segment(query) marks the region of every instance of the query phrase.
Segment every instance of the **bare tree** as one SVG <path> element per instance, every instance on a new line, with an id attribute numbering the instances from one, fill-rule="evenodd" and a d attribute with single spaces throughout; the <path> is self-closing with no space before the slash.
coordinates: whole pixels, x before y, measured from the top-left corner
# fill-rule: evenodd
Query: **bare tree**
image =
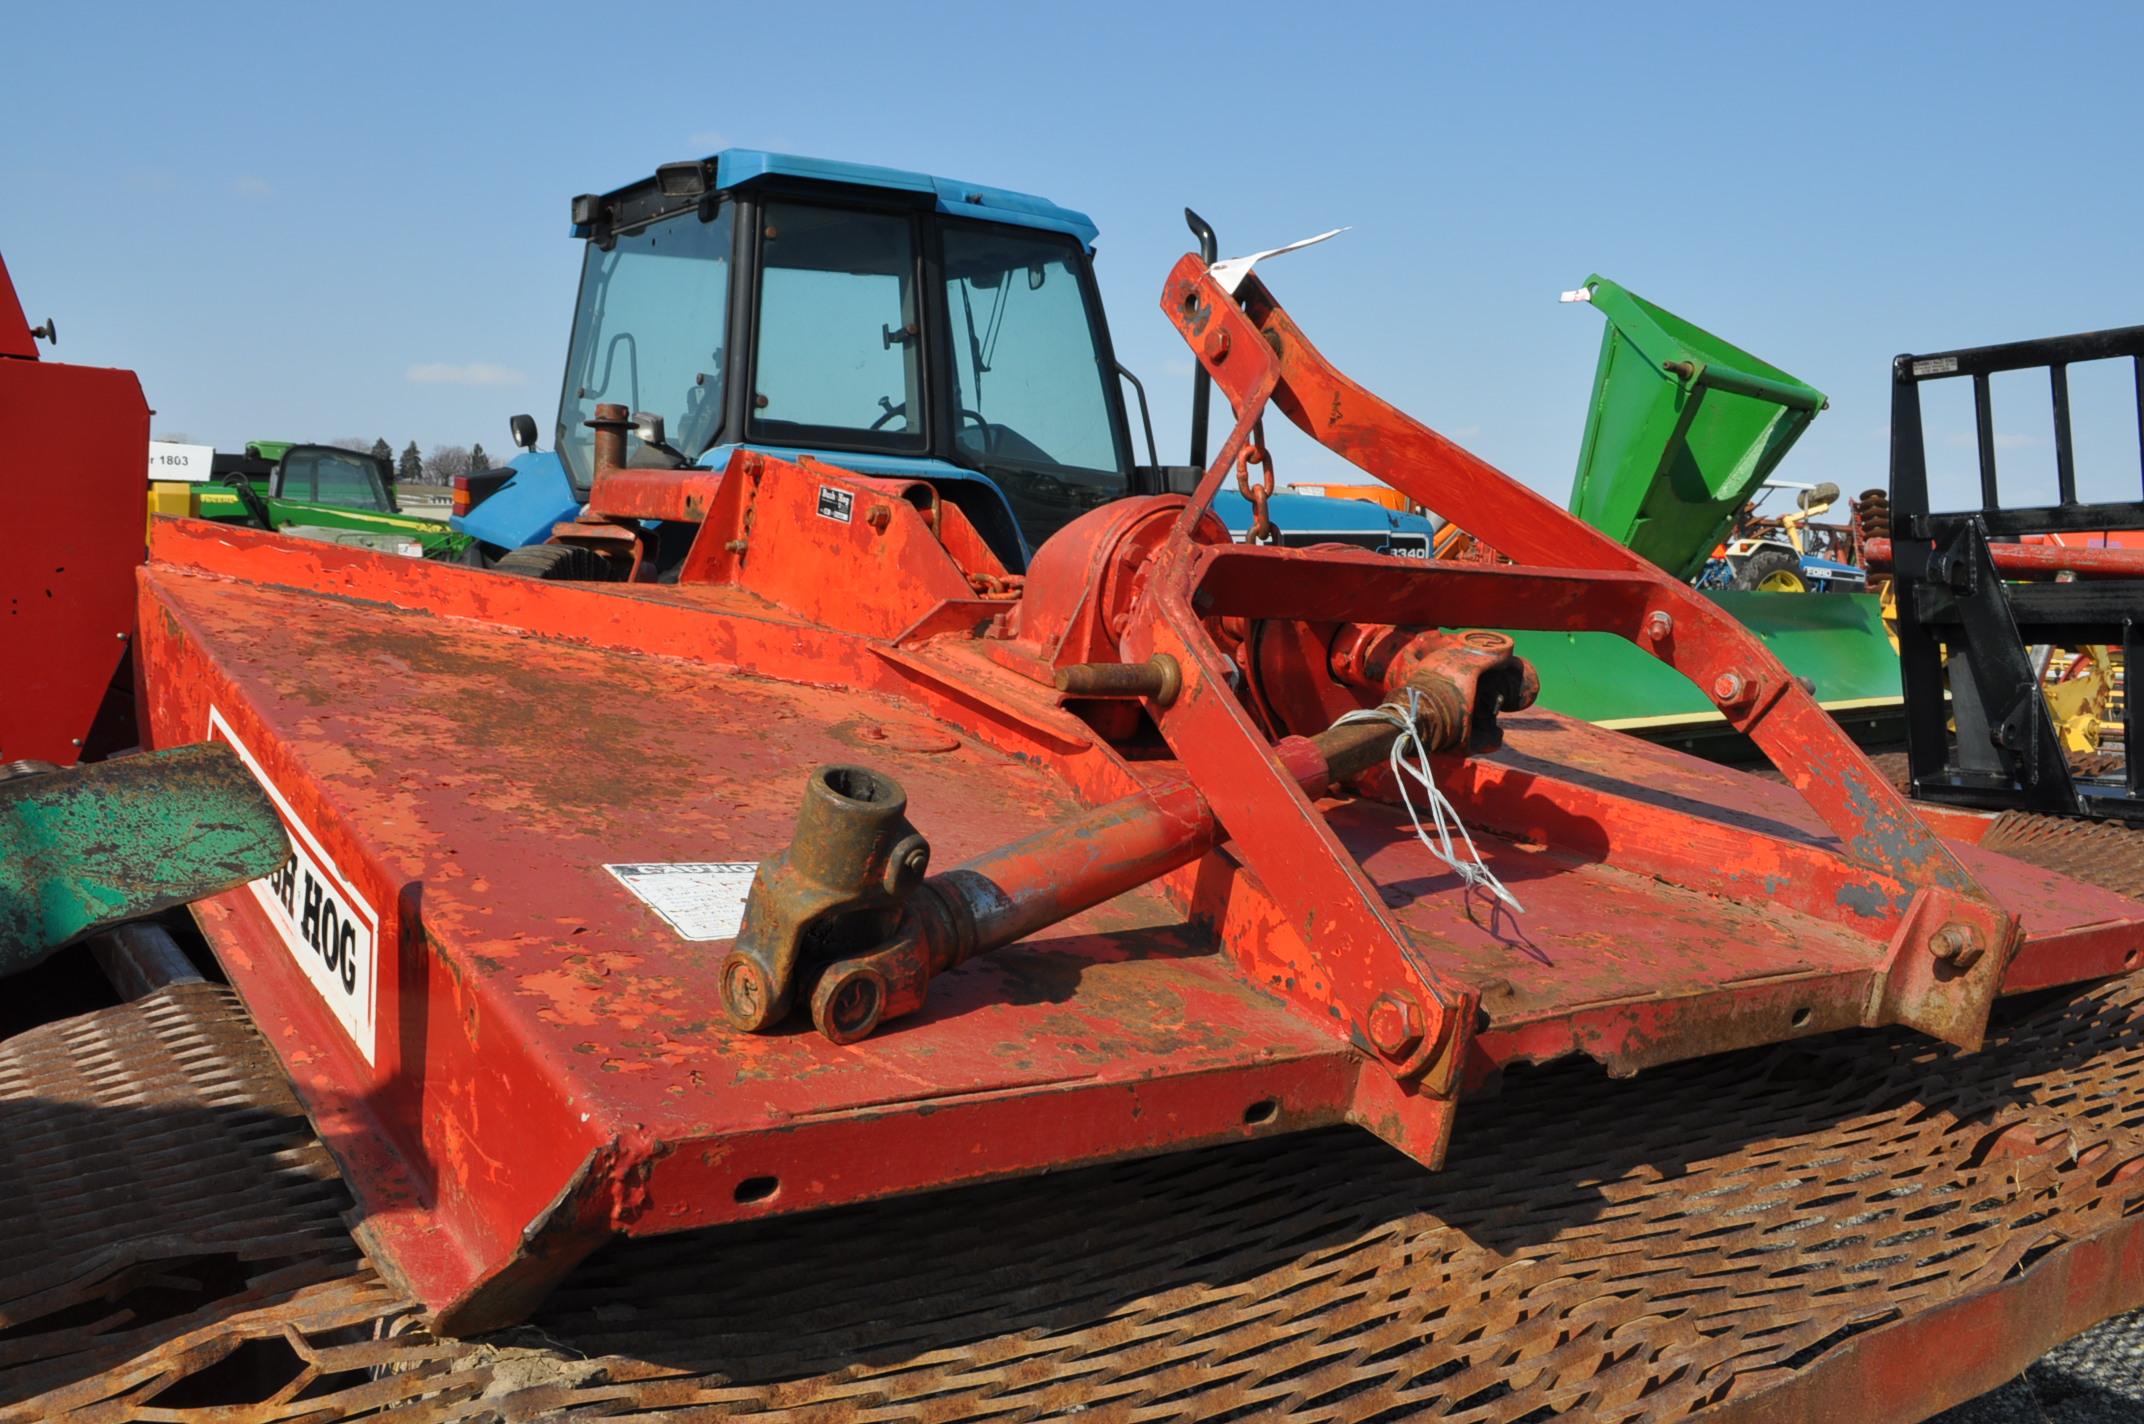
<path id="1" fill-rule="evenodd" d="M 365 454 L 372 454 L 374 442 L 361 437 L 350 436 L 346 437 L 338 437 L 326 442 L 330 447 Z"/>
<path id="2" fill-rule="evenodd" d="M 435 445 L 426 457 L 424 463 L 425 473 L 430 482 L 437 484 L 449 484 L 455 477 L 468 473 L 470 464 L 470 452 L 467 447 L 456 445 Z"/>
<path id="3" fill-rule="evenodd" d="M 162 443 L 189 444 L 196 443 L 191 435 L 185 432 L 168 431 L 156 433 L 151 437 L 154 441 Z"/>

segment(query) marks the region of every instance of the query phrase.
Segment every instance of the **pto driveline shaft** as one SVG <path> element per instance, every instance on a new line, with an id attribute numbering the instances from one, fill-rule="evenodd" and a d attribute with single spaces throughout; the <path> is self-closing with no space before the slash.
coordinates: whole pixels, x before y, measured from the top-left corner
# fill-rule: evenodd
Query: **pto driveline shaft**
<path id="1" fill-rule="evenodd" d="M 827 967 L 811 997 L 814 1022 L 834 1042 L 853 1042 L 869 1034 L 878 1022 L 920 1009 L 929 980 L 978 955 L 1004 947 L 1198 859 L 1222 840 L 1222 831 L 1204 795 L 1188 781 L 1114 800 L 1074 820 L 977 856 L 957 868 L 932 876 L 916 889 L 910 903 L 912 933 L 873 953 L 843 959 Z M 1316 793 L 1383 760 L 1400 729 L 1390 722 L 1361 722 L 1330 729 L 1314 737 L 1286 736 L 1273 748 L 1282 765 L 1306 790 Z"/>

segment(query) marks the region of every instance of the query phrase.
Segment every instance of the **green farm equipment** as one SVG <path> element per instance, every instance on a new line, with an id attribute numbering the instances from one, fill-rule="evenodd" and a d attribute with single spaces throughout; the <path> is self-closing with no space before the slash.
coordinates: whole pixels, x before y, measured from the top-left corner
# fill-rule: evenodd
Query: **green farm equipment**
<path id="1" fill-rule="evenodd" d="M 440 520 L 402 512 L 394 497 L 385 462 L 368 453 L 314 444 L 254 441 L 243 455 L 217 455 L 212 466 L 213 484 L 164 487 L 155 511 L 247 525 L 330 543 L 413 557 L 462 560 L 475 541 Z"/>
<path id="2" fill-rule="evenodd" d="M 1904 735 L 1899 666 L 1875 596 L 1864 592 L 1779 592 L 1743 587 L 1742 565 L 1713 555 L 1737 529 L 1790 448 L 1828 401 L 1816 388 L 1596 274 L 1564 299 L 1592 303 L 1607 319 L 1569 509 L 1586 523 L 1617 539 L 1679 579 L 1691 580 L 1766 643 L 1790 670 L 1813 685 L 1820 704 L 1864 746 L 1896 741 Z M 1513 636 L 1541 676 L 1543 706 L 1696 751 L 1733 758 L 1750 748 L 1728 725 L 1707 694 L 1631 643 L 1584 633 L 1520 632 Z M 1860 588 L 1865 580 L 1858 566 L 1823 556 L 1830 548 L 1781 538 L 1759 552 L 1793 562 L 1800 588 Z"/>
<path id="3" fill-rule="evenodd" d="M 1596 274 L 1564 299 L 1589 302 L 1607 318 L 1584 438 L 1569 505 L 1571 512 L 1684 581 L 1697 579 L 1715 547 L 1826 402 L 1824 394 L 1764 361 Z"/>
<path id="4" fill-rule="evenodd" d="M 68 768 L 27 760 L 0 765 L 0 976 L 30 967 L 57 949 L 149 915 L 280 873 L 290 854 L 281 823 L 255 778 L 229 749 L 203 743 Z"/>

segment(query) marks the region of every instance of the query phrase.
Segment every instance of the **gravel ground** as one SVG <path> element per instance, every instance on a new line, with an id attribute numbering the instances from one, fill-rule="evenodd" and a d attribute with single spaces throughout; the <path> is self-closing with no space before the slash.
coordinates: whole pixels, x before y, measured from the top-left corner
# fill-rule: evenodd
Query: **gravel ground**
<path id="1" fill-rule="evenodd" d="M 1939 1415 L 1931 1424 L 2136 1424 L 2144 1419 L 2144 1311 L 2116 1318 L 2050 1351 L 2018 1378 L 1984 1396 Z"/>

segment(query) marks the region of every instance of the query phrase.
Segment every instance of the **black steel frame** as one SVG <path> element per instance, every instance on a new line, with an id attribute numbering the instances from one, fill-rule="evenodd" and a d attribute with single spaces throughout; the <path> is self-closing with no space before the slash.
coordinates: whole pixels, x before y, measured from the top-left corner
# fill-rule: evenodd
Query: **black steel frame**
<path id="1" fill-rule="evenodd" d="M 2122 647 L 2125 668 L 2144 667 L 2144 577 L 2007 583 L 1998 575 L 1989 546 L 2028 534 L 2144 529 L 2144 461 L 2135 500 L 2087 504 L 2077 498 L 2067 368 L 2079 362 L 2127 358 L 2133 366 L 2140 450 L 2144 450 L 2144 326 L 1924 355 L 1900 355 L 1893 363 L 1891 494 L 1898 626 L 1913 795 L 1943 803 L 2144 820 L 2144 695 L 2124 698 L 2126 769 L 2119 779 L 2073 776 L 2028 651 L 2030 645 L 2104 644 Z M 2049 372 L 2059 502 L 2037 507 L 2005 508 L 1998 492 L 1990 375 L 2029 368 Z M 1975 404 L 1981 509 L 1938 513 L 1930 508 L 1920 386 L 1944 378 L 1971 380 Z"/>

